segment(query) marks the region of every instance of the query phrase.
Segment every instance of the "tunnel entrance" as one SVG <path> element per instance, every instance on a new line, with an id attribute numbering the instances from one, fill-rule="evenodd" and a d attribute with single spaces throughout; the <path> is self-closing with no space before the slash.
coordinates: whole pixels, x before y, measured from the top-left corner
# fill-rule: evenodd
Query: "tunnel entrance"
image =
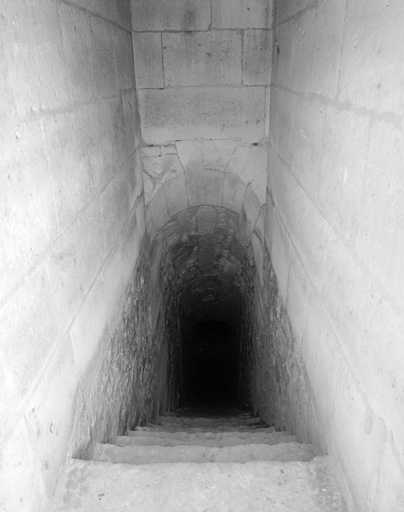
<path id="1" fill-rule="evenodd" d="M 191 340 L 183 341 L 189 350 L 185 350 L 183 363 L 185 380 L 184 384 L 186 392 L 186 404 L 195 407 L 219 407 L 228 408 L 236 403 L 237 395 L 237 344 L 233 330 L 227 322 L 221 321 L 203 321 L 197 323 L 192 330 Z"/>
<path id="2" fill-rule="evenodd" d="M 219 206 L 201 205 L 189 207 L 170 217 L 169 221 L 159 230 L 152 243 L 151 250 L 151 263 L 158 291 L 153 302 L 161 305 L 159 317 L 160 355 L 158 386 L 159 401 L 158 410 L 162 413 L 184 406 L 200 406 L 226 409 L 252 407 L 252 342 L 254 334 L 254 310 L 256 269 L 252 244 L 252 231 L 244 214 Z"/>

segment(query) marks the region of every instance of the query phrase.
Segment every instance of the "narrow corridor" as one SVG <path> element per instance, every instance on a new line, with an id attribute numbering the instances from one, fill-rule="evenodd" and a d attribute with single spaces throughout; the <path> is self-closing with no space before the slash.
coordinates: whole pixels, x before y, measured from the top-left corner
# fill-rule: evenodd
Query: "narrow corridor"
<path id="1" fill-rule="evenodd" d="M 252 338 L 255 268 L 252 246 L 252 231 L 249 223 L 234 210 L 222 206 L 203 205 L 192 206 L 169 218 L 162 228 L 156 232 L 151 244 L 152 287 L 154 291 L 152 303 L 159 304 L 160 315 L 164 314 L 165 322 L 161 324 L 161 339 L 167 344 L 166 361 L 163 365 L 168 373 L 160 399 L 171 408 L 193 402 L 232 401 L 238 405 L 251 406 Z M 172 210 L 176 210 L 175 195 L 171 195 Z M 218 186 L 219 191 L 224 189 L 224 180 Z M 150 206 L 151 213 L 156 206 L 153 201 Z M 186 187 L 191 186 L 190 178 Z M 156 205 L 161 209 L 161 202 Z"/>
<path id="2" fill-rule="evenodd" d="M 118 480 L 142 472 L 136 464 L 122 477 L 123 464 L 95 460 L 99 451 L 126 438 L 141 438 L 149 427 L 162 444 L 192 441 L 191 454 L 198 454 L 200 436 L 188 438 L 188 428 L 204 429 L 202 418 L 192 428 L 183 416 L 180 435 L 171 423 L 181 407 L 191 407 L 220 416 L 225 428 L 252 420 L 247 437 L 255 446 L 255 427 L 267 429 L 263 436 L 291 435 L 299 453 L 309 444 L 311 454 L 327 459 L 350 512 L 404 512 L 404 265 L 403 193 L 404 187 L 404 1 L 388 0 L 0 0 L 0 510 L 6 512 L 48 512 L 56 490 L 73 466 L 82 474 L 106 464 Z M 205 484 L 213 492 L 216 479 L 248 481 L 253 486 L 283 476 L 297 490 L 286 468 L 301 468 L 308 487 L 318 469 L 316 459 L 291 461 L 253 460 L 260 448 L 254 447 L 249 461 L 220 472 L 217 460 L 207 467 Z M 222 457 L 223 439 L 219 441 L 201 456 Z M 154 485 L 153 470 L 143 468 L 147 486 Z M 182 473 L 196 479 L 199 469 L 187 466 Z M 307 511 L 314 511 L 313 495 L 307 496 Z M 106 494 L 97 488 L 95 509 Z M 254 464 L 266 466 L 263 477 Z M 163 477 L 162 461 L 155 470 Z"/>

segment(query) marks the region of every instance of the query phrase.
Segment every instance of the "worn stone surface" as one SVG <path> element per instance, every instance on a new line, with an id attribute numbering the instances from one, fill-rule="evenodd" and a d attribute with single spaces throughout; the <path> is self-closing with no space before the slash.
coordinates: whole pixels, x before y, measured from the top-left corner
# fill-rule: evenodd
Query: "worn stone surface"
<path id="1" fill-rule="evenodd" d="M 333 486 L 327 483 L 327 459 L 317 458 L 310 463 L 302 463 L 258 462 L 242 464 L 231 463 L 225 464 L 203 464 L 179 463 L 172 465 L 145 465 L 140 467 L 127 465 L 77 461 L 71 464 L 70 472 L 64 477 L 66 488 L 69 492 L 64 503 L 61 498 L 55 504 L 54 510 L 92 510 L 95 506 L 99 510 L 123 510 L 128 507 L 141 508 L 146 511 L 159 511 L 163 506 L 168 510 L 189 510 L 191 502 L 194 511 L 202 511 L 208 508 L 214 510 L 226 503 L 230 510 L 241 511 L 252 509 L 259 511 L 267 510 L 269 501 L 274 511 L 284 512 L 302 507 L 308 509 L 319 509 L 323 512 L 335 510 L 343 511 L 345 508 Z M 77 482 L 86 483 L 80 486 Z"/>
<path id="2" fill-rule="evenodd" d="M 175 178 L 171 180 L 164 184 L 164 190 L 167 202 L 167 207 L 170 215 L 175 215 L 183 210 L 188 207 L 189 203 L 188 192 L 185 174 L 181 173 Z"/>
<path id="3" fill-rule="evenodd" d="M 57 348 L 56 353 L 51 363 L 46 369 L 45 374 L 34 393 L 30 398 L 26 418 L 27 428 L 30 438 L 36 440 L 33 448 L 38 464 L 40 475 L 46 487 L 46 491 L 49 496 L 53 493 L 60 467 L 64 464 L 66 456 L 66 447 L 70 440 L 74 419 L 77 413 L 76 402 L 76 397 L 78 382 L 72 345 L 66 339 Z M 54 392 L 55 388 L 58 392 Z"/>
<path id="4" fill-rule="evenodd" d="M 300 439 L 309 440 L 310 431 L 307 427 L 306 423 L 311 410 L 312 391 L 308 384 L 307 375 L 299 346 L 296 341 L 284 304 L 281 290 L 278 284 L 279 279 L 275 273 L 267 252 L 264 253 L 264 282 L 260 291 L 261 295 L 262 307 L 256 309 L 256 342 L 253 349 L 260 353 L 260 358 L 255 360 L 255 371 L 260 375 L 259 382 L 263 382 L 262 388 L 257 391 L 258 407 L 261 415 L 268 423 L 274 423 L 279 429 L 287 429 L 292 432 L 299 431 Z M 321 442 L 320 435 L 315 441 Z"/>
<path id="5" fill-rule="evenodd" d="M 162 3 L 158 0 L 153 0 L 146 2 L 143 0 L 134 0 L 132 3 L 132 26 L 134 31 L 163 31 L 167 30 L 182 31 L 186 32 L 198 30 L 207 30 L 209 26 L 211 17 L 210 6 L 209 0 L 175 0 L 169 3 Z"/>
<path id="6" fill-rule="evenodd" d="M 195 139 L 195 140 L 176 141 L 176 149 L 185 171 L 190 171 L 215 170 L 226 171 L 230 159 L 237 147 L 237 142 L 232 140 Z"/>
<path id="7" fill-rule="evenodd" d="M 272 23 L 272 2 L 264 2 L 261 0 L 222 0 L 213 2 L 212 9 L 213 28 L 256 28 L 261 29 L 270 27 Z"/>
<path id="8" fill-rule="evenodd" d="M 352 508 L 359 511 L 391 509 L 399 511 L 404 495 L 396 486 L 399 472 L 404 482 L 401 425 L 404 408 L 398 390 L 402 388 L 403 351 L 401 342 L 403 294 L 398 285 L 402 280 L 402 253 L 399 173 L 402 143 L 400 127 L 403 119 L 402 87 L 403 65 L 398 57 L 402 33 L 398 21 L 404 12 L 401 3 L 369 5 L 365 2 L 343 4 L 330 1 L 298 1 L 277 2 L 276 45 L 272 73 L 269 185 L 267 220 L 270 257 L 276 273 L 282 304 L 280 311 L 286 306 L 296 342 L 291 343 L 284 324 L 276 348 L 298 346 L 278 362 L 279 387 L 291 403 L 297 387 L 306 388 L 310 400 L 299 398 L 312 415 L 305 414 L 297 402 L 294 406 L 297 430 L 302 437 L 313 431 L 318 442 L 338 459 L 352 497 Z M 382 461 L 383 453 L 396 452 L 389 475 Z M 350 417 L 352 427 L 347 436 L 343 426 Z M 279 418 L 291 415 L 279 406 Z M 293 369 L 287 361 L 293 357 Z M 378 479 L 383 472 L 383 485 Z"/>
<path id="9" fill-rule="evenodd" d="M 3 3 L 2 10 L 4 16 L 1 23 L 2 41 L 2 55 L 7 67 L 7 79 L 15 106 L 17 117 L 21 119 L 35 112 L 53 109 L 72 100 L 71 77 L 65 66 L 61 36 L 59 28 L 58 10 L 59 6 L 51 1 L 47 0 L 40 4 L 33 4 L 27 1 L 16 4 Z M 41 23 L 36 22 L 40 19 Z M 115 79 L 115 70 L 113 75 Z"/>
<path id="10" fill-rule="evenodd" d="M 223 206 L 239 213 L 241 212 L 242 207 L 244 200 L 247 184 L 230 173 L 225 173 L 223 188 L 223 192 L 222 203 Z"/>
<path id="11" fill-rule="evenodd" d="M 149 289 L 146 284 L 148 280 L 148 258 L 144 253 L 122 308 L 122 314 L 109 340 L 104 340 L 104 348 L 90 369 L 98 376 L 93 380 L 87 378 L 86 374 L 81 380 L 81 388 L 83 395 L 82 408 L 76 421 L 71 449 L 73 455 L 83 457 L 90 453 L 95 442 L 105 441 L 118 433 L 123 433 L 132 424 L 140 422 L 156 413 L 156 374 L 157 334 L 150 322 L 150 304 Z"/>
<path id="12" fill-rule="evenodd" d="M 254 460 L 276 460 L 286 462 L 292 460 L 307 461 L 314 457 L 312 451 L 307 445 L 301 445 L 297 443 L 288 443 L 283 445 L 276 445 L 254 444 L 220 448 L 210 448 L 190 446 L 168 447 L 133 446 L 125 448 L 113 445 L 97 445 L 92 459 L 106 462 L 136 464 L 166 463 L 175 462 L 193 462 L 197 463 L 212 462 L 222 463 L 231 462 L 237 462 L 241 463 Z"/>
<path id="13" fill-rule="evenodd" d="M 170 219 L 170 215 L 164 190 L 164 187 L 160 186 L 154 196 L 155 200 L 150 204 L 149 210 L 153 218 L 157 228 L 162 228 Z"/>
<path id="14" fill-rule="evenodd" d="M 210 87 L 142 90 L 139 91 L 141 122 L 142 120 L 142 136 L 146 144 L 162 145 L 178 140 L 201 138 L 211 139 L 234 138 L 239 138 L 247 142 L 259 142 L 264 136 L 265 100 L 265 88 L 256 86 L 241 89 L 233 87 L 214 88 Z"/>
<path id="15" fill-rule="evenodd" d="M 133 40 L 135 60 L 136 84 L 138 88 L 162 88 L 164 84 L 163 61 L 161 34 L 155 32 L 133 33 Z"/>
<path id="16" fill-rule="evenodd" d="M 91 442 L 123 427 L 125 414 L 135 416 L 127 407 L 131 390 L 122 371 L 131 373 L 127 363 L 129 348 L 123 349 L 125 325 L 120 324 L 123 304 L 144 239 L 145 221 L 142 194 L 142 165 L 135 153 L 140 143 L 140 125 L 134 86 L 134 74 L 129 1 L 114 1 L 23 2 L 1 2 L 0 33 L 0 119 L 0 205 L 0 255 L 1 415 L 0 439 L 2 448 L 0 475 L 2 486 L 0 505 L 1 510 L 39 511 L 45 509 L 68 451 L 84 452 Z M 148 398 L 138 396 L 139 414 L 151 414 L 153 406 Z M 104 356 L 112 357 L 114 368 L 105 363 Z M 108 401 L 103 386 L 108 388 Z M 140 289 L 132 293 L 133 300 Z"/>
<path id="17" fill-rule="evenodd" d="M 17 510 L 22 508 L 26 510 L 31 510 L 40 509 L 44 500 L 41 494 L 41 481 L 40 468 L 34 454 L 26 423 L 23 419 L 19 419 L 15 424 L 8 441 L 2 448 L 2 460 L 0 470 L 0 475 L 4 489 L 1 494 L 0 501 L 0 506 L 5 510 Z M 16 483 L 18 483 L 18 492 L 16 492 Z"/>
<path id="18" fill-rule="evenodd" d="M 190 172 L 186 174 L 189 203 L 191 206 L 211 204 L 219 207 L 222 203 L 224 173 L 219 171 L 211 171 L 199 172 Z"/>
<path id="19" fill-rule="evenodd" d="M 339 53 L 334 50 L 340 47 L 343 36 L 344 10 L 343 5 L 333 2 L 327 1 L 318 6 L 316 18 L 316 24 L 314 44 L 314 52 L 313 65 L 311 73 L 311 89 L 315 92 L 331 98 L 335 98 L 337 93 L 338 77 L 338 66 L 340 57 Z M 328 19 L 333 19 L 333 24 L 329 23 Z"/>
<path id="20" fill-rule="evenodd" d="M 403 36 L 398 27 L 398 21 L 404 14 L 404 6 L 399 2 L 395 2 L 387 7 L 383 4 L 370 6 L 361 1 L 358 5 L 348 5 L 345 14 L 345 30 L 349 31 L 342 44 L 342 50 L 340 66 L 340 84 L 338 94 L 340 101 L 350 101 L 353 106 L 366 108 L 375 112 L 394 112 L 402 116 L 403 95 L 401 86 L 404 76 L 404 68 L 400 56 L 400 52 Z M 365 91 L 361 91 L 359 81 L 364 81 L 367 85 Z M 358 62 L 361 62 L 361 72 L 356 74 L 355 70 Z"/>
<path id="21" fill-rule="evenodd" d="M 223 430 L 219 432 L 190 432 L 144 431 L 137 431 L 129 431 L 127 436 L 118 436 L 115 441 L 116 446 L 158 446 L 169 447 L 188 446 L 217 447 L 221 448 L 253 444 L 260 444 L 271 445 L 296 443 L 296 436 L 291 435 L 283 432 L 274 432 L 270 433 L 262 432 L 240 432 L 236 431 L 230 432 Z"/>
<path id="22" fill-rule="evenodd" d="M 242 44 L 241 35 L 234 31 L 206 31 L 206 32 L 163 34 L 164 76 L 166 86 L 226 85 L 235 84 L 241 84 L 241 60 Z"/>
<path id="23" fill-rule="evenodd" d="M 52 183 L 46 164 L 46 154 L 44 144 L 37 140 L 40 136 L 40 123 L 34 123 L 30 125 L 22 125 L 15 131 L 11 131 L 3 136 L 0 151 L 0 156 L 2 163 L 2 171 L 0 177 L 0 205 L 1 216 L 0 221 L 2 236 L 0 266 L 0 295 L 2 302 L 25 273 L 33 266 L 37 258 L 45 251 L 47 247 L 57 236 L 59 226 L 58 217 L 53 206 Z"/>
<path id="24" fill-rule="evenodd" d="M 270 71 L 272 52 L 272 41 L 273 35 L 271 31 L 265 30 L 246 30 L 244 33 L 243 48 L 243 83 L 246 85 L 265 85 L 270 83 Z"/>
<path id="25" fill-rule="evenodd" d="M 18 403 L 29 394 L 32 385 L 36 380 L 46 360 L 53 351 L 58 334 L 57 312 L 53 300 L 48 276 L 44 265 L 40 265 L 24 282 L 0 310 L 0 331 L 2 338 L 2 358 L 6 375 L 6 381 L 15 394 Z M 14 411 L 15 403 L 2 425 L 2 434 L 6 435 L 8 431 L 12 427 L 12 423 L 7 420 L 8 416 L 15 421 L 18 416 L 18 410 Z"/>
<path id="26" fill-rule="evenodd" d="M 92 462 L 71 461 L 61 478 L 51 510 L 88 509 L 95 503 L 97 507 L 121 510 L 137 505 L 145 510 L 157 510 L 163 505 L 170 510 L 207 510 L 228 510 L 267 510 L 269 500 L 273 510 L 283 511 L 296 510 L 303 506 L 323 512 L 334 510 L 341 512 L 347 510 L 338 488 L 330 459 L 326 457 L 314 457 L 312 446 L 289 441 L 287 432 L 277 432 L 257 418 L 233 408 L 224 416 L 209 416 L 199 417 L 195 415 L 196 410 L 186 408 L 175 412 L 175 416 L 167 417 L 157 416 L 157 424 L 149 423 L 147 427 L 139 427 L 129 436 L 120 437 L 117 445 L 97 444 Z M 172 439 L 172 430 L 177 430 L 175 441 L 186 439 L 190 444 L 170 447 L 166 446 L 167 440 Z M 237 441 L 235 445 L 222 446 L 223 440 Z M 151 444 L 136 444 L 132 442 L 142 439 Z M 212 447 L 201 444 L 201 440 L 212 443 Z M 129 479 L 132 483 L 130 492 L 126 484 Z M 154 478 L 156 485 L 149 485 Z M 154 438 L 145 434 L 160 436 Z"/>
<path id="27" fill-rule="evenodd" d="M 62 328 L 67 327 L 71 322 L 73 316 L 78 310 L 83 298 L 79 291 L 87 292 L 91 285 L 106 255 L 105 236 L 100 202 L 99 199 L 91 204 L 82 217 L 73 225 L 71 229 L 65 232 L 64 236 L 59 238 L 53 249 L 48 262 L 48 269 L 52 285 L 52 290 L 56 297 L 56 303 Z M 92 261 L 87 259 L 91 253 Z"/>
<path id="28" fill-rule="evenodd" d="M 237 175 L 245 182 L 251 185 L 251 187 L 262 204 L 265 204 L 266 184 L 266 171 L 268 163 L 268 154 L 266 148 L 261 146 L 249 146 L 245 145 L 236 148 L 230 160 L 226 170 Z"/>
<path id="29" fill-rule="evenodd" d="M 144 168 L 144 176 L 145 180 L 149 180 L 152 184 L 152 188 L 147 200 L 148 203 L 150 199 L 158 186 L 183 173 L 183 168 L 178 156 L 175 154 L 152 156 L 144 156 L 143 160 Z"/>

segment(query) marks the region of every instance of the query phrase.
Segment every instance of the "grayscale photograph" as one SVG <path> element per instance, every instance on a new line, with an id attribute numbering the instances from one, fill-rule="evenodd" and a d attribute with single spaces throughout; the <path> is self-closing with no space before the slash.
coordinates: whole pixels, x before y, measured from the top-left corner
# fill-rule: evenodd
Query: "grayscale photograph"
<path id="1" fill-rule="evenodd" d="M 404 0 L 0 0 L 0 512 L 404 512 Z"/>

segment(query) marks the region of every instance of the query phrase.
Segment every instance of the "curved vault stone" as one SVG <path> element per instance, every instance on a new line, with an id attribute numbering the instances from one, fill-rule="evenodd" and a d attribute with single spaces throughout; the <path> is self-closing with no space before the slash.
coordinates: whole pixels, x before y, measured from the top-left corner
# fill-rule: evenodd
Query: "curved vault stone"
<path id="1" fill-rule="evenodd" d="M 147 210 L 147 225 L 149 237 L 152 241 L 159 230 L 165 226 L 173 216 L 189 207 L 206 205 L 215 206 L 220 206 L 245 217 L 245 223 L 242 227 L 252 234 L 255 230 L 262 243 L 264 211 L 264 205 L 258 198 L 251 186 L 236 175 L 229 172 L 217 170 L 183 171 L 174 177 L 162 183 L 153 194 L 149 202 Z"/>

